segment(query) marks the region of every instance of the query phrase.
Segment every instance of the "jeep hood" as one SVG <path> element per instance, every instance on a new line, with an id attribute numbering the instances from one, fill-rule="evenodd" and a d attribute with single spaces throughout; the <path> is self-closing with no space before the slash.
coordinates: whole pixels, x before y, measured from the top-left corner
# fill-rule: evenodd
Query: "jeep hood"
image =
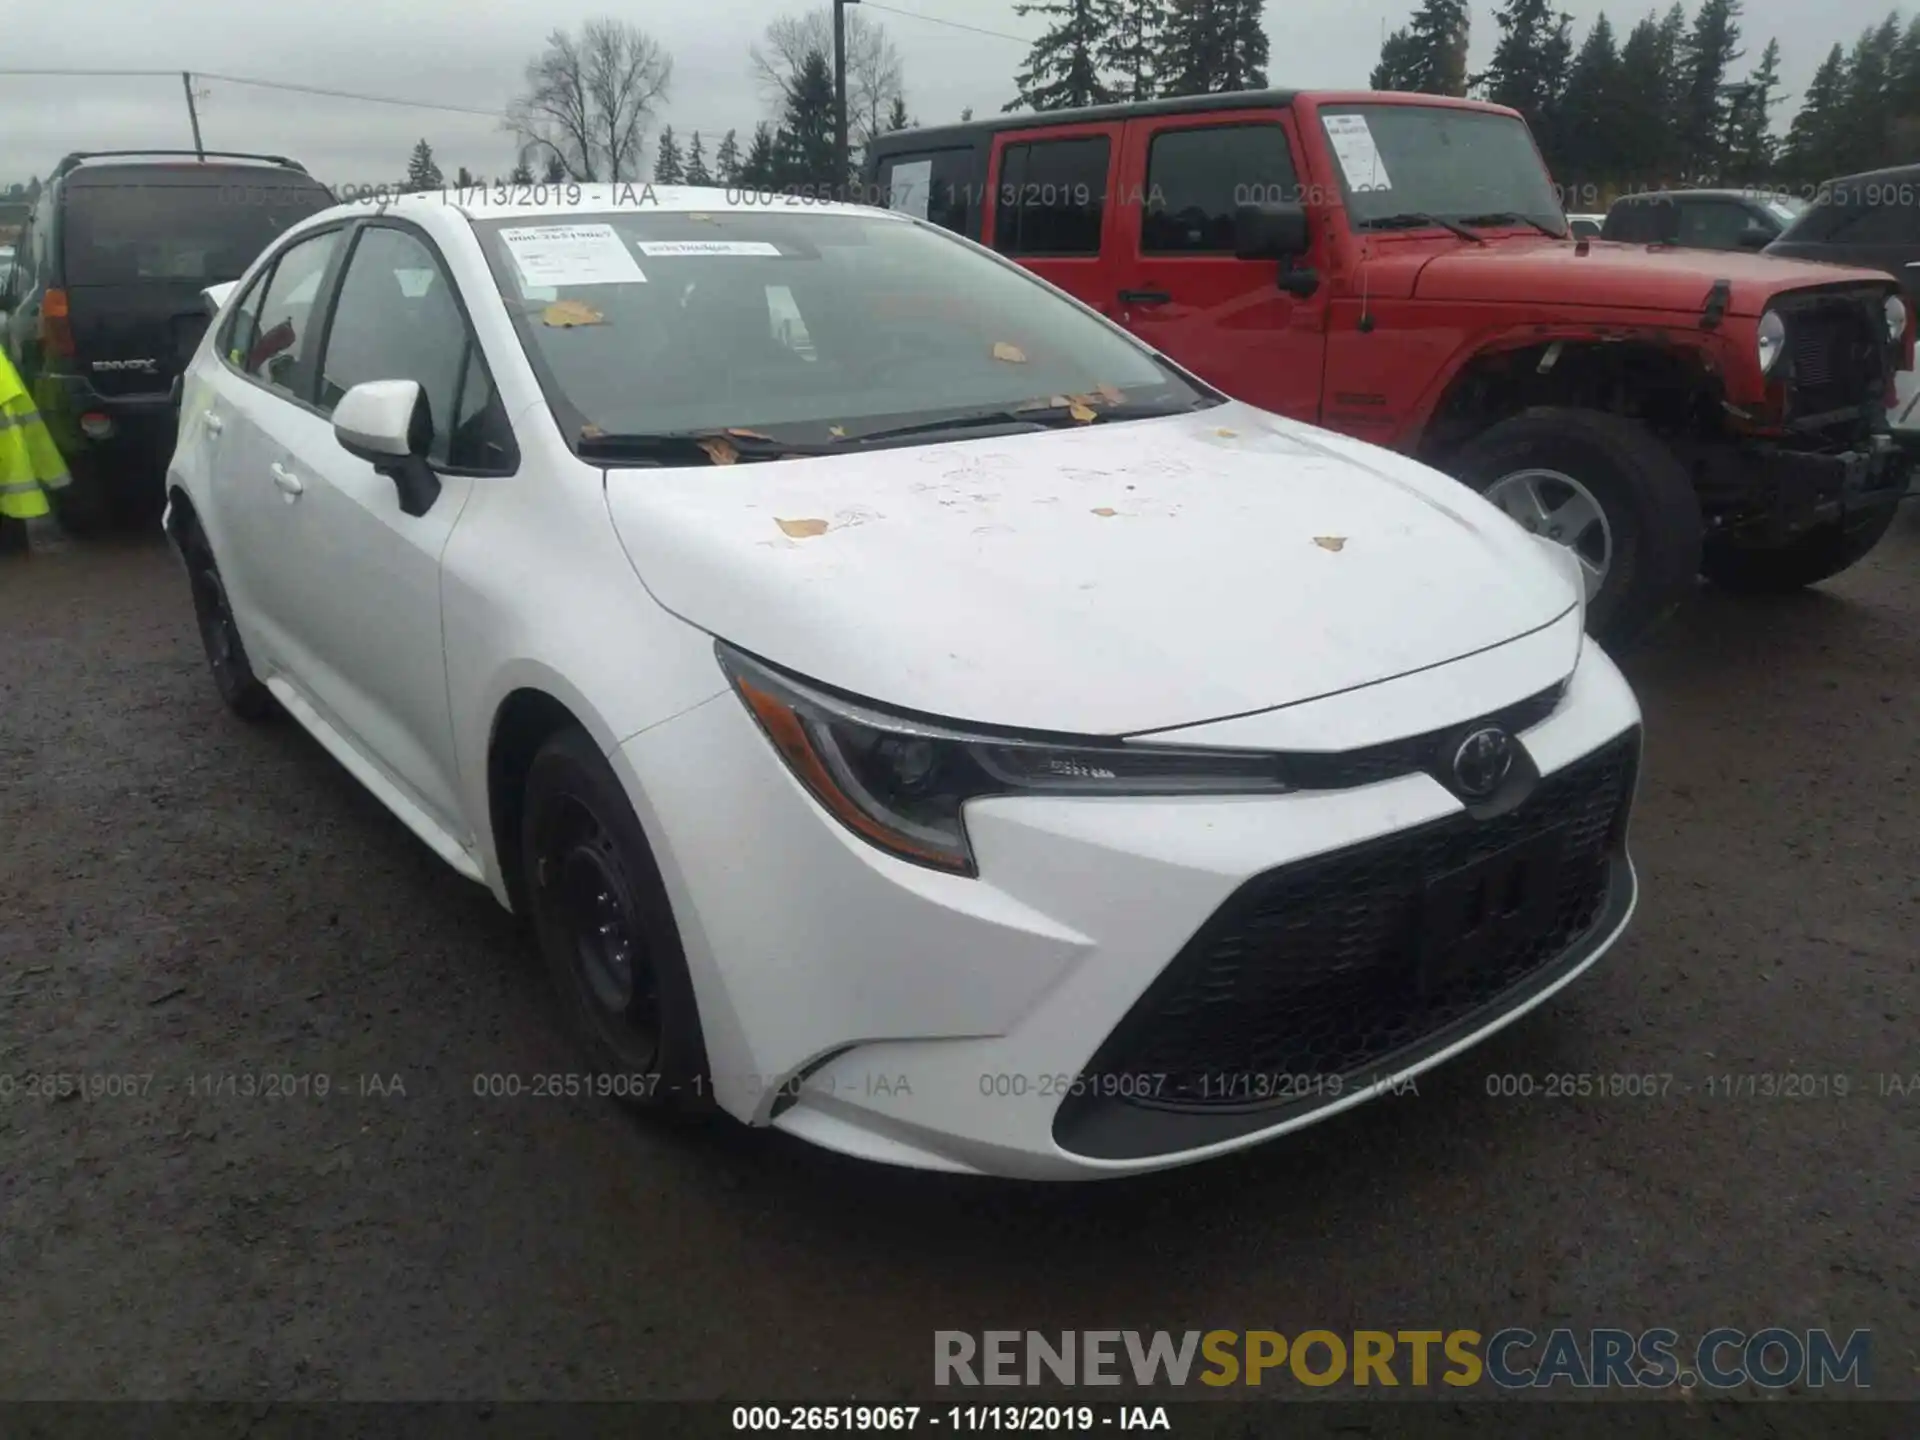
<path id="1" fill-rule="evenodd" d="M 1434 256 L 1419 269 L 1413 297 L 1425 301 L 1522 303 L 1673 312 L 1697 317 L 1716 281 L 1726 279 L 1730 288 L 1728 315 L 1758 316 L 1770 299 L 1781 292 L 1815 286 L 1867 285 L 1892 291 L 1894 283 L 1884 272 L 1738 251 L 1711 251 L 1592 241 L 1583 255 L 1572 241 L 1499 239 L 1480 247 L 1466 243 Z"/>
<path id="2" fill-rule="evenodd" d="M 725 468 L 609 469 L 604 482 L 611 520 L 641 580 L 660 604 L 686 621 L 766 660 L 853 695 L 932 716 L 1033 730 L 1110 735 L 1184 726 L 1338 693 L 1491 649 L 1548 626 L 1578 603 L 1574 582 L 1542 545 L 1472 492 L 1409 459 L 1235 404 L 1163 419 Z M 1561 680 L 1577 662 L 1578 627 L 1569 627 L 1563 654 L 1554 654 L 1538 685 Z"/>

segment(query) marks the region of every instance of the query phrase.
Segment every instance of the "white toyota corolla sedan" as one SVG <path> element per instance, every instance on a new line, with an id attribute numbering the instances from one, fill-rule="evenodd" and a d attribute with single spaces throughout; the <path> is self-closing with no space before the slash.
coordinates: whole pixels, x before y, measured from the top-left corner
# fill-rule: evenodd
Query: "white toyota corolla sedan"
<path id="1" fill-rule="evenodd" d="M 1627 925 L 1637 890 L 1625 843 L 1641 742 L 1637 702 L 1608 657 L 1583 638 L 1583 588 L 1570 560 L 1452 481 L 1408 459 L 1235 403 L 1031 274 L 923 221 L 875 209 L 586 186 L 572 203 L 520 207 L 436 196 L 327 211 L 289 231 L 229 290 L 185 380 L 167 513 L 220 695 L 245 718 L 288 712 L 447 863 L 529 918 L 581 1044 L 579 1089 L 648 1106 L 716 1110 L 850 1154 L 916 1167 L 1046 1178 L 1109 1177 L 1187 1163 L 1259 1143 L 1393 1089 L 1535 1007 L 1593 964 Z"/>

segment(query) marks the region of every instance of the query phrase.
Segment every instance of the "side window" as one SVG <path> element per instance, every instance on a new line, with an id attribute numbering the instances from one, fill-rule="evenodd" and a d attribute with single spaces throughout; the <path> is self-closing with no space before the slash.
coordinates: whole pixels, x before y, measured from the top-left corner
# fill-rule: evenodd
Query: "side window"
<path id="1" fill-rule="evenodd" d="M 1146 197 L 1142 218 L 1141 245 L 1146 254 L 1232 254 L 1235 247 L 1235 213 L 1240 204 L 1295 202 L 1298 198 L 1297 177 L 1284 130 L 1274 123 L 1169 129 L 1154 135 L 1149 148 Z"/>
<path id="2" fill-rule="evenodd" d="M 1848 243 L 1863 244 L 1912 245 L 1920 242 L 1920 209 L 1911 204 L 1880 203 L 1853 207 L 1853 222 L 1837 233 L 1833 238 Z"/>
<path id="3" fill-rule="evenodd" d="M 349 388 L 369 381 L 406 379 L 418 383 L 427 399 L 433 430 L 427 459 L 447 468 L 495 470 L 511 467 L 511 441 L 494 384 L 436 254 L 413 233 L 384 225 L 363 229 L 347 266 L 320 365 L 320 407 L 329 414 Z"/>
<path id="4" fill-rule="evenodd" d="M 1048 256 L 1095 255 L 1099 254 L 1111 142 L 1104 136 L 1011 145 L 1003 151 L 993 247 L 1008 255 Z"/>
<path id="5" fill-rule="evenodd" d="M 1632 200 L 1620 202 L 1609 214 L 1603 232 L 1608 239 L 1637 244 L 1657 244 L 1664 240 L 1677 222 L 1676 208 L 1672 202 L 1664 200 Z"/>
<path id="6" fill-rule="evenodd" d="M 976 152 L 969 148 L 893 156 L 883 163 L 880 183 L 891 209 L 927 219 L 947 229 L 969 236 L 974 234 L 978 181 L 974 172 Z"/>
<path id="7" fill-rule="evenodd" d="M 273 271 L 271 265 L 252 282 L 229 318 L 226 329 L 220 341 L 220 348 L 231 364 L 242 366 L 258 341 L 260 304 Z"/>
<path id="8" fill-rule="evenodd" d="M 309 348 L 311 319 L 322 281 L 345 232 L 336 229 L 301 240 L 282 253 L 269 276 L 238 365 L 245 373 L 294 398 L 308 399 L 312 390 L 303 366 Z"/>
<path id="9" fill-rule="evenodd" d="M 1759 223 L 1741 205 L 1719 201 L 1690 201 L 1682 204 L 1678 244 L 1688 247 L 1723 249 L 1736 248 L 1749 223 Z"/>

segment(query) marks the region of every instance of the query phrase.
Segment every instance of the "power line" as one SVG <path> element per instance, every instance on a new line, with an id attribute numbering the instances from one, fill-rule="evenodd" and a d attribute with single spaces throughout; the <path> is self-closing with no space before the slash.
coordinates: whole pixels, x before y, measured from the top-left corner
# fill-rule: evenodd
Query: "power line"
<path id="1" fill-rule="evenodd" d="M 503 111 L 363 94 L 286 82 L 191 70 L 196 79 L 205 80 L 372 103 L 477 116 L 498 120 Z M 75 68 L 45 69 L 0 67 L 0 75 L 11 76 L 149 78 L 178 78 L 180 70 L 108 69 L 89 69 Z"/>
<path id="2" fill-rule="evenodd" d="M 1003 39 L 1030 46 L 1033 42 L 1030 38 L 970 25 L 915 11 L 905 10 L 870 0 L 858 0 L 863 8 L 882 11 L 891 14 L 968 32 Z"/>

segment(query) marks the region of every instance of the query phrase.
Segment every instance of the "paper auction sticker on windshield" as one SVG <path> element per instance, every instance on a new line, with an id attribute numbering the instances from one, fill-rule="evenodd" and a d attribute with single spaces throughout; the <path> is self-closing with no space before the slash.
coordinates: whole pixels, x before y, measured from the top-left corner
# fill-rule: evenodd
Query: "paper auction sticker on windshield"
<path id="1" fill-rule="evenodd" d="M 646 277 L 611 225 L 544 225 L 503 229 L 500 234 L 527 287 L 564 287 L 604 284 L 645 283 Z"/>
<path id="2" fill-rule="evenodd" d="M 695 241 L 637 241 L 637 248 L 648 257 L 730 256 L 779 257 L 781 253 L 777 245 L 760 241 L 722 241 L 699 240 Z"/>
<path id="3" fill-rule="evenodd" d="M 1356 192 L 1391 190 L 1391 182 L 1365 116 L 1353 114 L 1333 115 L 1322 116 L 1324 127 L 1336 157 L 1351 188 Z"/>

